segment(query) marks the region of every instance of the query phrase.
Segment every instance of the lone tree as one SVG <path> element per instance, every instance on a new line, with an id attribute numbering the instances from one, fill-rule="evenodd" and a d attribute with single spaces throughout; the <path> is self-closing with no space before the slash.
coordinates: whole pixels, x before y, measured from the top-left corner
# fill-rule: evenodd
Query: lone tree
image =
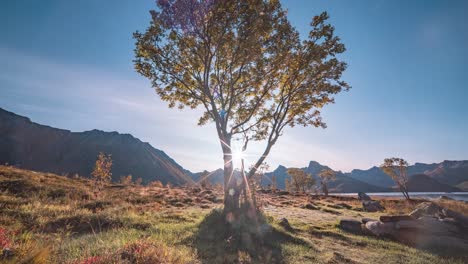
<path id="1" fill-rule="evenodd" d="M 95 163 L 95 166 L 92 175 L 94 179 L 95 188 L 95 192 L 96 196 L 100 193 L 105 183 L 110 182 L 111 180 L 112 172 L 111 174 L 112 161 L 111 154 L 107 155 L 101 152 L 100 152 Z"/>
<path id="2" fill-rule="evenodd" d="M 151 21 L 145 32 L 134 32 L 136 42 L 134 63 L 137 72 L 149 79 L 161 99 L 168 102 L 169 107 L 189 107 L 193 109 L 200 107 L 204 111 L 198 121 L 199 126 L 214 122 L 224 159 L 224 211 L 236 215 L 240 212 L 240 194 L 266 158 L 286 127 L 303 126 L 327 127 L 321 118 L 320 109 L 326 105 L 334 102 L 333 95 L 350 88 L 341 78 L 347 64 L 336 57 L 345 51 L 345 47 L 334 33 L 334 27 L 327 23 L 328 16 L 325 12 L 312 18 L 310 32 L 305 40 L 301 40 L 298 32 L 288 21 L 286 12 L 281 6 L 279 0 L 258 0 L 244 1 L 222 0 L 157 0 L 158 11 L 150 11 Z M 263 152 L 258 159 L 242 178 L 240 184 L 233 176 L 233 168 L 231 142 L 235 139 L 243 140 L 245 151 L 248 142 L 259 141 L 265 144 Z"/>
<path id="3" fill-rule="evenodd" d="M 315 181 L 310 174 L 307 173 L 301 169 L 297 168 L 291 168 L 287 170 L 288 175 L 291 177 L 291 185 L 295 191 L 300 191 L 304 192 L 308 189 L 310 189 L 314 184 L 315 186 Z"/>
<path id="4" fill-rule="evenodd" d="M 323 169 L 318 175 L 320 179 L 321 184 L 323 193 L 326 195 L 324 196 L 328 196 L 328 182 L 336 179 L 336 174 L 333 170 L 329 169 Z"/>
<path id="5" fill-rule="evenodd" d="M 401 158 L 388 158 L 383 161 L 385 162 L 379 167 L 383 170 L 384 174 L 385 173 L 393 179 L 404 196 L 407 200 L 411 200 L 408 192 L 407 184 L 408 180 L 407 169 L 408 165 L 409 165 L 407 161 Z"/>

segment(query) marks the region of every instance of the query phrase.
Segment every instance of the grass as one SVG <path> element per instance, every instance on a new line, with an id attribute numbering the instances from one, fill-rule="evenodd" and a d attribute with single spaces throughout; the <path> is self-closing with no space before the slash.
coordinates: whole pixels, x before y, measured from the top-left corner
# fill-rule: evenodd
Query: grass
<path id="1" fill-rule="evenodd" d="M 0 248 L 11 248 L 14 256 L 0 259 L 1 263 L 67 263 L 80 264 L 103 263 L 466 263 L 466 257 L 454 258 L 410 247 L 388 240 L 356 235 L 342 231 L 336 227 L 340 217 L 365 217 L 376 218 L 383 213 L 368 213 L 360 210 L 360 204 L 356 199 L 339 197 L 320 197 L 258 194 L 259 204 L 263 204 L 263 210 L 256 213 L 258 219 L 254 224 L 247 219 L 241 220 L 238 226 L 228 227 L 220 209 L 221 190 L 201 190 L 190 188 L 164 188 L 160 186 L 145 187 L 114 185 L 107 185 L 98 198 L 94 198 L 91 189 L 92 183 L 86 179 L 72 178 L 0 166 Z M 397 214 L 411 211 L 419 201 L 408 203 L 403 200 L 382 200 L 387 210 L 385 214 Z M 466 204 L 452 201 L 441 201 L 450 209 L 466 214 Z M 281 217 L 286 217 L 294 230 L 286 230 L 279 224 Z M 307 204 L 313 204 L 315 209 L 302 209 Z"/>

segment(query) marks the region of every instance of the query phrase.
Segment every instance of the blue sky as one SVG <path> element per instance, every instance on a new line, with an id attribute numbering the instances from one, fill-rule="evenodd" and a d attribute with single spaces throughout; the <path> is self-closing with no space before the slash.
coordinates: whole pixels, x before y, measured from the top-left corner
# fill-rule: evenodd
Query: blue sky
<path id="1" fill-rule="evenodd" d="M 323 115 L 328 125 L 328 129 L 298 128 L 288 129 L 274 148 L 268 162 L 273 169 L 279 164 L 290 166 L 306 166 L 311 159 L 339 170 L 348 171 L 354 168 L 364 169 L 380 164 L 385 157 L 400 156 L 412 162 L 439 162 L 446 159 L 468 159 L 468 87 L 466 79 L 468 69 L 468 1 L 433 1 L 425 0 L 403 1 L 390 0 L 358 1 L 298 1 L 282 1 L 292 22 L 305 37 L 311 17 L 325 10 L 329 12 L 331 22 L 347 47 L 347 52 L 341 58 L 350 64 L 344 78 L 352 85 L 353 89 L 337 97 L 336 104 L 325 107 Z M 220 168 L 222 164 L 221 153 L 213 126 L 197 127 L 198 111 L 168 109 L 152 90 L 148 81 L 133 71 L 133 45 L 132 32 L 145 29 L 149 22 L 148 11 L 156 6 L 152 0 L 125 1 L 99 0 L 63 1 L 59 0 L 37 1 L 16 0 L 0 2 L 0 107 L 29 117 L 35 122 L 75 131 L 97 129 L 130 133 L 164 151 L 186 168 L 195 171 Z M 261 151 L 261 145 L 254 145 L 250 151 L 253 156 Z"/>

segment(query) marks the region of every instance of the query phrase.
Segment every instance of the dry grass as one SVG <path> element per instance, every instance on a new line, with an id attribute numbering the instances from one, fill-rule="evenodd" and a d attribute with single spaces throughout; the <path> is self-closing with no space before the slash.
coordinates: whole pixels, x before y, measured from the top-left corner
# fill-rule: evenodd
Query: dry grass
<path id="1" fill-rule="evenodd" d="M 395 199 L 383 199 L 382 203 L 387 209 L 382 213 L 363 212 L 360 202 L 352 197 L 335 197 L 258 193 L 263 212 L 257 213 L 265 219 L 259 226 L 246 222 L 240 230 L 270 230 L 261 238 L 241 235 L 234 239 L 226 234 L 218 211 L 213 209 L 220 208 L 222 193 L 220 189 L 202 190 L 195 188 L 167 188 L 157 185 L 146 187 L 117 185 L 107 185 L 97 200 L 90 194 L 92 183 L 86 179 L 72 179 L 52 174 L 34 172 L 0 165 L 0 246 L 12 248 L 15 257 L 0 260 L 0 262 L 13 263 L 28 261 L 32 263 L 195 263 L 464 263 L 464 259 L 452 259 L 385 240 L 345 233 L 335 226 L 341 217 L 360 218 L 364 217 L 377 218 L 383 214 L 398 214 L 410 212 L 419 201 L 410 203 Z M 444 200 L 442 206 L 466 214 L 466 203 Z M 277 224 L 282 217 L 288 218 L 294 230 L 286 230 Z"/>

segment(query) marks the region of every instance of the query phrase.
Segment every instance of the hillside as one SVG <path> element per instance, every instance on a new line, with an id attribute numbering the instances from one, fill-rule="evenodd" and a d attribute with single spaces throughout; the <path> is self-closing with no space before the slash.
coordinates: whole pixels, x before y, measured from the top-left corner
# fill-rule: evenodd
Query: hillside
<path id="1" fill-rule="evenodd" d="M 456 186 L 456 187 L 464 191 L 468 191 L 468 181 L 466 181 L 461 183 L 457 185 Z"/>
<path id="2" fill-rule="evenodd" d="M 435 180 L 429 176 L 424 174 L 417 174 L 411 176 L 407 184 L 408 190 L 411 192 L 456 192 L 463 191 L 458 188 L 445 184 L 439 182 Z M 397 189 L 394 190 L 398 191 Z"/>
<path id="3" fill-rule="evenodd" d="M 120 134 L 116 132 L 105 132 L 97 130 L 82 132 L 73 132 L 42 125 L 33 122 L 29 119 L 4 110 L 0 108 L 0 164 L 6 163 L 28 169 L 70 175 L 77 174 L 86 176 L 91 174 L 98 153 L 103 152 L 112 155 L 113 163 L 112 172 L 113 180 L 117 180 L 122 176 L 130 174 L 135 178 L 142 177 L 144 184 L 158 179 L 163 183 L 182 184 L 193 181 L 186 174 L 185 170 L 171 158 L 162 151 L 154 148 L 149 144 L 143 142 L 129 134 Z"/>
<path id="4" fill-rule="evenodd" d="M 81 178 L 68 178 L 48 173 L 43 173 L 4 166 L 0 166 L 0 251 L 8 246 L 8 255 L 0 256 L 0 263 L 71 263 L 75 264 L 140 263 L 172 263 L 176 264 L 229 263 L 319 263 L 328 264 L 351 263 L 466 263 L 466 253 L 462 251 L 440 252 L 448 255 L 439 255 L 428 246 L 419 248 L 376 237 L 358 235 L 340 230 L 336 223 L 341 219 L 369 217 L 377 220 L 381 215 L 409 213 L 423 200 L 415 200 L 412 204 L 400 199 L 380 199 L 385 208 L 385 212 L 371 213 L 363 211 L 360 202 L 354 197 L 329 197 L 294 194 L 257 192 L 256 196 L 264 214 L 258 216 L 265 219 L 266 224 L 252 228 L 262 230 L 264 238 L 260 241 L 233 241 L 226 237 L 225 221 L 220 212 L 223 194 L 222 189 L 204 189 L 189 187 L 136 186 L 115 184 L 105 186 L 97 198 L 93 196 L 92 181 Z M 468 203 L 445 200 L 438 202 L 462 213 L 468 212 Z M 288 229 L 281 225 L 282 218 L 287 218 L 293 230 Z M 305 209 L 304 205 L 313 205 L 312 209 Z"/>

